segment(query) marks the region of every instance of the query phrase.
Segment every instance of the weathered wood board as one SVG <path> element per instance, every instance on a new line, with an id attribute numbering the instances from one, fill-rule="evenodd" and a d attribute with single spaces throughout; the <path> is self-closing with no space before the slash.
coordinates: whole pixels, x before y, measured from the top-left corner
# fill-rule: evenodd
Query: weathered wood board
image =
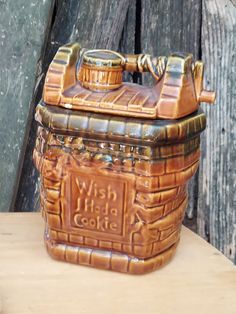
<path id="1" fill-rule="evenodd" d="M 205 70 L 206 79 L 205 84 L 207 88 L 211 88 L 217 91 L 217 97 L 216 106 L 212 107 L 206 106 L 204 109 L 208 118 L 208 126 L 203 137 L 202 148 L 202 161 L 200 169 L 199 185 L 198 190 L 198 231 L 201 236 L 205 238 L 224 253 L 228 257 L 236 263 L 236 154 L 236 94 L 235 90 L 236 72 L 236 42 L 235 38 L 236 30 L 236 8 L 232 1 L 213 0 L 209 1 L 203 0 L 202 41 L 202 58 L 206 65 Z"/>
<path id="2" fill-rule="evenodd" d="M 10 0 L 8 1 L 0 1 L 0 55 L 1 59 L 0 76 L 0 133 L 1 137 L 0 146 L 0 188 L 1 192 L 0 203 L 0 211 L 9 211 L 11 204 L 14 188 L 17 183 L 18 173 L 21 163 L 21 152 L 24 140 L 28 140 L 24 137 L 27 130 L 27 119 L 29 111 L 37 69 L 37 64 L 45 34 L 51 2 L 51 0 L 39 1 L 34 0 L 30 1 L 20 0 L 16 1 Z"/>
<path id="3" fill-rule="evenodd" d="M 200 58 L 201 13 L 201 1 L 187 0 L 178 1 L 166 0 L 142 0 L 141 5 L 142 14 L 141 17 L 141 47 L 142 51 L 154 55 L 167 55 L 174 51 L 192 52 L 195 58 Z"/>

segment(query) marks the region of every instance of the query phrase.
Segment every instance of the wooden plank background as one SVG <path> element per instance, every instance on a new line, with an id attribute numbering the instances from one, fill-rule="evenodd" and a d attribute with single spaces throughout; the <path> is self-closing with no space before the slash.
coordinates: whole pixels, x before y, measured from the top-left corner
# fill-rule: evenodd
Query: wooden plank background
<path id="1" fill-rule="evenodd" d="M 11 207 L 11 203 L 14 198 L 13 196 L 16 192 L 16 188 L 22 164 L 29 127 L 28 120 L 28 115 L 32 116 L 33 106 L 30 106 L 32 98 L 32 92 L 38 77 L 36 73 L 40 69 L 41 64 L 37 62 L 44 44 L 48 20 L 51 15 L 51 0 L 39 1 L 35 0 L 29 1 L 21 0 L 17 1 L 11 0 L 6 1 L 0 1 L 0 56 L 1 60 L 0 73 L 0 163 L 0 211 L 8 211 Z"/>
<path id="2" fill-rule="evenodd" d="M 202 34 L 201 38 L 202 54 L 202 58 L 206 65 L 205 87 L 217 90 L 217 100 L 215 108 L 203 105 L 208 119 L 208 126 L 202 139 L 202 161 L 200 169 L 198 191 L 197 224 L 198 233 L 209 241 L 231 259 L 236 263 L 236 150 L 236 93 L 235 89 L 236 75 L 236 3 L 228 0 L 216 0 L 212 1 L 204 0 L 202 10 Z"/>
<path id="3" fill-rule="evenodd" d="M 236 115 L 233 110 L 235 105 L 235 44 L 236 6 L 235 1 L 225 0 L 114 0 L 52 0 L 52 8 L 49 14 L 41 55 L 38 62 L 41 66 L 37 76 L 37 83 L 34 87 L 31 110 L 24 116 L 28 118 L 28 128 L 25 133 L 25 139 L 19 150 L 23 164 L 18 164 L 18 170 L 12 174 L 15 181 L 15 189 L 12 195 L 12 202 L 6 205 L 5 210 L 20 211 L 35 211 L 39 209 L 38 194 L 38 175 L 32 163 L 32 151 L 35 139 L 36 125 L 33 118 L 33 111 L 41 96 L 44 77 L 48 66 L 59 46 L 71 41 L 79 41 L 83 47 L 116 49 L 124 52 L 135 53 L 145 52 L 154 55 L 166 55 L 174 51 L 181 51 L 192 52 L 196 59 L 203 59 L 206 64 L 206 71 L 205 87 L 216 90 L 217 94 L 216 106 L 212 107 L 204 104 L 202 106 L 207 115 L 208 121 L 207 129 L 202 136 L 202 160 L 199 172 L 192 181 L 189 188 L 190 196 L 189 206 L 185 220 L 185 224 L 205 238 L 222 251 L 227 257 L 236 262 L 236 164 Z M 151 84 L 150 76 L 142 76 L 138 74 L 126 74 L 127 80 L 144 84 Z"/>

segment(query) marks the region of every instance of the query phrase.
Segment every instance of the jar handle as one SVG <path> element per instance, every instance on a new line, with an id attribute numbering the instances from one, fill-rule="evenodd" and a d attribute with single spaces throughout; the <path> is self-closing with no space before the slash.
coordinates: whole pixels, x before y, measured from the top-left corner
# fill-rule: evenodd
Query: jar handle
<path id="1" fill-rule="evenodd" d="M 155 57 L 150 56 L 152 55 L 146 54 L 124 54 L 123 56 L 125 60 L 124 66 L 124 70 L 126 71 L 133 72 L 150 72 L 157 82 L 158 82 L 163 75 L 165 71 L 167 62 L 167 58 L 165 56 Z"/>

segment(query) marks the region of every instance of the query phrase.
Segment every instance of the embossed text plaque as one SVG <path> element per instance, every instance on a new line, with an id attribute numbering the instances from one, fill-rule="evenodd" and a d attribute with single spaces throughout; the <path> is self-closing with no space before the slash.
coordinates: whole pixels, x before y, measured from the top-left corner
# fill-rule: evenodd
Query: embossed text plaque
<path id="1" fill-rule="evenodd" d="M 88 173 L 88 169 L 83 169 L 81 166 L 81 169 L 73 170 L 69 171 L 67 178 L 65 181 L 65 190 L 68 202 L 64 204 L 64 212 L 66 212 L 63 219 L 67 230 L 83 236 L 93 236 L 99 239 L 120 240 L 125 239 L 126 234 L 127 214 L 127 206 L 132 199 L 132 192 L 130 195 L 130 180 L 127 180 L 124 175 L 120 174 L 106 173 L 105 174 L 92 172 Z"/>

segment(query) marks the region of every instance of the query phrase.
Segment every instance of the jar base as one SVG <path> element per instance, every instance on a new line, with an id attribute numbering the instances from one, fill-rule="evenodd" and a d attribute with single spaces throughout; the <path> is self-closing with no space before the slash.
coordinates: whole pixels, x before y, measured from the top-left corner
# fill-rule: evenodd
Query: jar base
<path id="1" fill-rule="evenodd" d="M 123 253 L 107 250 L 102 250 L 91 248 L 79 246 L 74 246 L 61 243 L 51 240 L 46 234 L 45 239 L 45 244 L 48 252 L 51 257 L 57 260 L 64 261 L 76 264 L 88 266 L 106 270 L 110 270 L 124 273 L 137 274 L 143 274 L 151 272 L 156 270 L 164 266 L 171 260 L 175 253 L 179 240 L 174 244 L 166 250 L 162 252 L 155 256 L 146 259 L 142 259 L 135 257 L 131 257 L 126 254 L 121 254 Z"/>

